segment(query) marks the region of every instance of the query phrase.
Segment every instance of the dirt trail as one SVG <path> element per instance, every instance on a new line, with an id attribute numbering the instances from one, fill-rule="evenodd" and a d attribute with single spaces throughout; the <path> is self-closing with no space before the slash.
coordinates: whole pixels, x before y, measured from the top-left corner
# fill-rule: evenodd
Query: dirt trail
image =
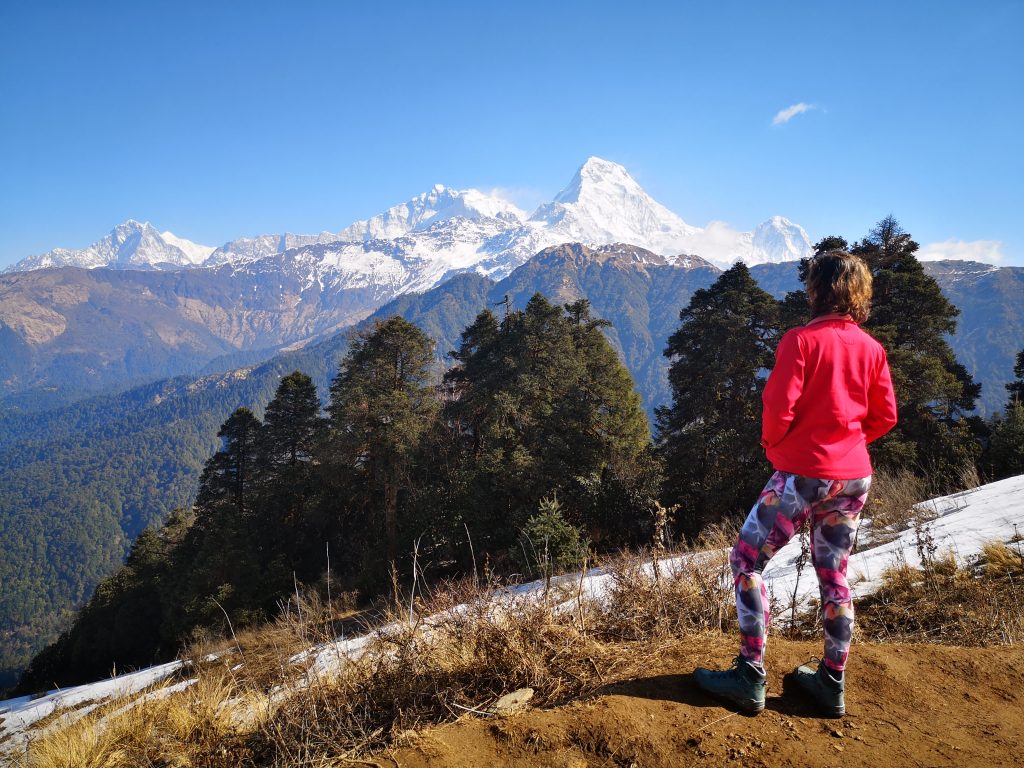
<path id="1" fill-rule="evenodd" d="M 821 650 L 818 644 L 769 640 L 769 685 L 766 711 L 754 718 L 736 714 L 697 690 L 690 674 L 695 666 L 728 666 L 735 649 L 723 638 L 683 640 L 642 678 L 610 684 L 589 699 L 550 710 L 532 710 L 505 718 L 465 718 L 454 724 L 421 732 L 390 757 L 377 758 L 381 766 L 449 768 L 553 767 L 656 766 L 1024 766 L 1024 647 L 984 649 L 918 645 L 855 645 L 848 670 L 847 715 L 839 720 L 819 718 L 798 691 L 783 691 L 783 675 Z"/>

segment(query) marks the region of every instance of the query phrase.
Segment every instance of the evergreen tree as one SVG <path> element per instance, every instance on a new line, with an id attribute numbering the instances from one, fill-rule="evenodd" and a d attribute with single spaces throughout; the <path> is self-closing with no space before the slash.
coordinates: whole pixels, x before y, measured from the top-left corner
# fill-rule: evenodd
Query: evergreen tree
<path id="1" fill-rule="evenodd" d="M 334 476 L 330 486 L 342 497 L 327 500 L 348 522 L 347 537 L 367 542 L 364 553 L 373 577 L 380 576 L 386 563 L 395 561 L 399 553 L 399 532 L 401 509 L 412 487 L 412 474 L 423 443 L 440 409 L 432 368 L 434 343 L 416 326 L 395 315 L 356 335 L 331 388 L 327 445 L 325 463 Z M 377 543 L 383 541 L 383 553 Z"/>
<path id="2" fill-rule="evenodd" d="M 851 249 L 866 260 L 873 274 L 874 292 L 871 317 L 865 326 L 886 347 L 898 403 L 899 424 L 875 445 L 872 452 L 878 465 L 913 467 L 925 472 L 936 483 L 935 490 L 946 491 L 962 469 L 975 463 L 981 450 L 977 435 L 982 427 L 978 419 L 969 415 L 981 390 L 955 356 L 946 338 L 955 331 L 958 309 L 944 297 L 936 281 L 925 273 L 915 254 L 919 246 L 891 215 L 879 222 L 866 238 Z"/>
<path id="3" fill-rule="evenodd" d="M 1024 474 L 1024 401 L 1013 399 L 1007 405 L 1006 414 L 995 414 L 989 425 L 990 433 L 983 463 L 989 477 L 993 480 Z"/>
<path id="4" fill-rule="evenodd" d="M 1013 370 L 1014 380 L 1006 385 L 1008 398 L 1004 414 L 995 413 L 989 423 L 989 437 L 982 464 L 992 480 L 1000 479 L 1024 473 L 1024 349 L 1017 356 Z"/>
<path id="5" fill-rule="evenodd" d="M 665 466 L 664 494 L 667 504 L 680 504 L 679 520 L 685 533 L 694 534 L 706 525 L 743 512 L 750 505 L 771 471 L 760 445 L 761 398 L 767 371 L 773 366 L 774 350 L 780 335 L 778 302 L 757 286 L 745 264 L 738 263 L 720 276 L 710 288 L 696 291 L 687 307 L 680 312 L 680 326 L 670 337 L 664 354 L 672 360 L 668 374 L 673 396 L 672 404 L 656 411 L 657 445 Z"/>
<path id="6" fill-rule="evenodd" d="M 1014 380 L 1007 384 L 1006 387 L 1011 404 L 1015 401 L 1020 402 L 1024 402 L 1024 350 L 1021 350 L 1016 357 L 1015 364 L 1013 370 L 1014 376 Z"/>
<path id="7" fill-rule="evenodd" d="M 560 309 L 536 293 L 522 311 L 510 312 L 500 323 L 487 309 L 464 332 L 459 349 L 452 353 L 457 365 L 444 378 L 453 395 L 444 412 L 458 438 L 463 472 L 457 516 L 491 552 L 511 547 L 523 525 L 544 497 L 558 492 L 568 522 L 585 526 L 608 545 L 630 536 L 655 495 L 657 473 L 652 467 L 648 427 L 630 376 L 602 332 L 607 322 L 591 317 L 589 303 L 581 300 Z M 601 505 L 615 496 L 622 503 Z"/>
<path id="8" fill-rule="evenodd" d="M 263 614 L 256 606 L 261 574 L 258 546 L 256 504 L 259 446 L 261 423 L 248 408 L 241 407 L 235 410 L 217 433 L 224 445 L 207 463 L 202 473 L 195 508 L 195 520 L 183 544 L 183 554 L 191 567 L 179 576 L 182 580 L 182 615 L 176 617 L 177 630 L 183 632 L 190 626 L 219 626 L 225 612 L 232 622 L 255 620 Z"/>
<path id="9" fill-rule="evenodd" d="M 295 371 L 282 379 L 275 395 L 266 408 L 259 443 L 259 482 L 258 515 L 260 522 L 258 537 L 262 563 L 267 572 L 263 580 L 269 600 L 287 590 L 294 576 L 303 581 L 316 578 L 324 564 L 324 536 L 311 517 L 311 504 L 316 492 L 314 465 L 326 422 L 320 417 L 320 405 L 315 386 L 308 375 Z"/>

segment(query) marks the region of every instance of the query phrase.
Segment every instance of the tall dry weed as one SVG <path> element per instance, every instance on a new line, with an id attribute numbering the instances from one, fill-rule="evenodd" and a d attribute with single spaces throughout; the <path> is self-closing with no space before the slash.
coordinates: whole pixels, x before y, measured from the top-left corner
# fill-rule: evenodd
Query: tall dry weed
<path id="1" fill-rule="evenodd" d="M 921 512 L 915 506 L 927 498 L 925 479 L 907 470 L 902 470 L 895 472 L 880 470 L 873 475 L 871 491 L 863 513 L 864 520 L 870 521 L 870 531 L 873 543 L 879 543 L 876 539 L 892 538 L 896 534 L 913 526 L 915 520 L 921 517 Z"/>

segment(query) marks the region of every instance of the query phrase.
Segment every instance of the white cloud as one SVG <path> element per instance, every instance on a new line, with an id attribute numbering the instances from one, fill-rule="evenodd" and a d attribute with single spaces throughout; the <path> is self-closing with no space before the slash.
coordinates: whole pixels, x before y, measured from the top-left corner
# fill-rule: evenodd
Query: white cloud
<path id="1" fill-rule="evenodd" d="M 967 241 L 950 239 L 945 241 L 933 243 L 923 246 L 916 255 L 919 260 L 925 261 L 948 260 L 964 260 L 995 264 L 1004 261 L 1003 242 L 995 240 L 983 240 Z"/>
<path id="2" fill-rule="evenodd" d="M 773 119 L 772 124 L 779 125 L 787 123 L 794 117 L 802 113 L 817 109 L 814 105 L 801 102 L 790 106 L 778 112 Z"/>
<path id="3" fill-rule="evenodd" d="M 498 198 L 519 208 L 528 215 L 540 205 L 551 199 L 544 192 L 538 189 L 527 187 L 503 187 L 497 186 L 483 191 L 486 195 Z"/>
<path id="4" fill-rule="evenodd" d="M 722 268 L 727 268 L 745 253 L 749 252 L 752 236 L 749 232 L 745 233 L 737 230 L 725 221 L 715 220 L 708 223 L 706 227 L 696 232 L 688 238 L 687 246 L 687 252 L 694 253 Z"/>

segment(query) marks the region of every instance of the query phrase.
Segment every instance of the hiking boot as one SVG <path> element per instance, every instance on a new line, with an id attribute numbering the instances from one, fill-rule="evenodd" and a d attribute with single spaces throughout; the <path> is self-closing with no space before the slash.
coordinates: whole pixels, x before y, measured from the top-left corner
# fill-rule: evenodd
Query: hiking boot
<path id="1" fill-rule="evenodd" d="M 694 678 L 698 686 L 705 692 L 733 703 L 742 711 L 749 714 L 761 713 L 765 705 L 766 673 L 742 656 L 737 656 L 729 670 L 721 671 L 699 668 L 694 671 Z"/>
<path id="2" fill-rule="evenodd" d="M 811 662 L 802 665 L 793 672 L 794 678 L 801 689 L 812 696 L 822 714 L 831 717 L 842 717 L 845 713 L 845 675 L 841 672 L 837 673 L 827 668 L 823 661 L 819 661 L 816 669 Z"/>

